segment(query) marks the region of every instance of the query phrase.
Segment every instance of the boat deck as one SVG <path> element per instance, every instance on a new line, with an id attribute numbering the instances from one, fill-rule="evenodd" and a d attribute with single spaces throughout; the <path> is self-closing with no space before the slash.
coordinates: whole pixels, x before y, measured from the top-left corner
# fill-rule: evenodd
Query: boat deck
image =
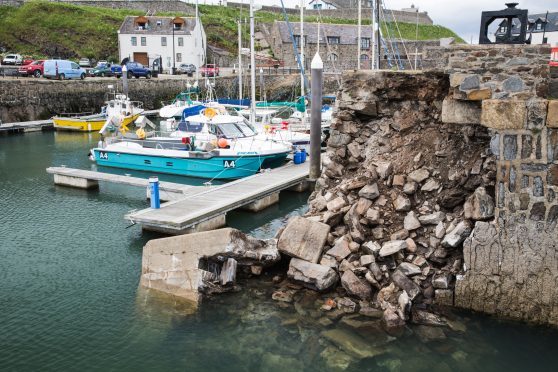
<path id="1" fill-rule="evenodd" d="M 161 205 L 160 209 L 146 209 L 128 214 L 126 218 L 135 223 L 141 224 L 144 229 L 158 231 L 171 234 L 179 234 L 216 228 L 224 225 L 226 213 L 240 207 L 247 207 L 251 210 L 256 211 L 274 203 L 278 200 L 279 192 L 297 185 L 305 184 L 309 173 L 309 162 L 298 165 L 290 163 L 281 167 L 222 185 L 213 187 L 201 193 L 189 194 L 178 200 Z"/>

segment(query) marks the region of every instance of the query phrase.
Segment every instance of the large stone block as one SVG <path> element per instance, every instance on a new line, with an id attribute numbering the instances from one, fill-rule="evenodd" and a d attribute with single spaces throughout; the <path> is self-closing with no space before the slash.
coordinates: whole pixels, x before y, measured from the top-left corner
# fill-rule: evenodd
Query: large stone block
<path id="1" fill-rule="evenodd" d="M 444 99 L 442 107 L 442 122 L 456 124 L 479 124 L 481 121 L 481 109 L 478 101 L 467 101 L 448 99 Z"/>
<path id="2" fill-rule="evenodd" d="M 546 125 L 551 128 L 558 128 L 558 100 L 552 100 L 548 102 L 548 109 L 546 121 Z"/>
<path id="3" fill-rule="evenodd" d="M 525 127 L 527 118 L 527 110 L 525 101 L 519 100 L 500 100 L 492 99 L 482 101 L 482 107 L 481 124 L 486 127 L 498 130 L 513 129 L 522 129 Z"/>
<path id="4" fill-rule="evenodd" d="M 293 257 L 299 258 L 313 263 L 317 263 L 321 257 L 322 251 L 327 239 L 327 236 L 330 230 L 330 226 L 320 222 L 314 221 L 298 216 L 290 219 L 285 229 L 281 234 L 278 241 L 278 247 L 279 251 Z"/>

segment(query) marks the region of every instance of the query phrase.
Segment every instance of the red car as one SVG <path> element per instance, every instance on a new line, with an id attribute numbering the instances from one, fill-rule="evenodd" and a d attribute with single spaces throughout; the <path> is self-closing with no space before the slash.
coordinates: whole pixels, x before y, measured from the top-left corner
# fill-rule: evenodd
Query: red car
<path id="1" fill-rule="evenodd" d="M 211 77 L 215 76 L 219 76 L 219 68 L 217 65 L 213 64 L 206 64 L 205 66 L 201 67 L 199 71 L 201 72 L 202 77 L 208 76 Z"/>
<path id="2" fill-rule="evenodd" d="M 44 71 L 44 60 L 38 60 L 26 65 L 19 67 L 18 71 L 20 75 L 27 76 L 33 76 L 37 78 L 41 77 L 43 75 Z"/>
<path id="3" fill-rule="evenodd" d="M 34 62 L 34 60 L 32 58 L 28 57 L 24 57 L 23 62 L 22 60 L 22 65 L 28 65 Z"/>

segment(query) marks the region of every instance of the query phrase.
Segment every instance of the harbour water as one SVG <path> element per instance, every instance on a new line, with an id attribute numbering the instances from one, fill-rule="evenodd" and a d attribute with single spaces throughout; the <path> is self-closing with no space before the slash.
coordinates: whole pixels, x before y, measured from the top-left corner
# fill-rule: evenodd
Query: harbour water
<path id="1" fill-rule="evenodd" d="M 306 293 L 310 301 L 280 306 L 270 298 L 274 288 L 270 275 L 240 283 L 242 291 L 210 298 L 196 313 L 184 305 L 146 295 L 138 289 L 142 247 L 148 239 L 157 236 L 143 233 L 122 218 L 127 211 L 147 207 L 144 189 L 102 184 L 100 191 L 85 191 L 54 186 L 51 177 L 44 172 L 47 167 L 64 165 L 84 169 L 92 168 L 86 152 L 98 141 L 95 135 L 68 133 L 35 133 L 18 136 L 0 137 L 0 370 L 15 371 L 115 370 L 120 371 L 190 371 L 327 370 L 346 356 L 324 340 L 314 304 L 322 299 Z M 465 333 L 446 331 L 446 340 L 429 343 L 421 342 L 411 330 L 395 340 L 377 331 L 364 336 L 372 345 L 375 338 L 384 340 L 382 354 L 374 358 L 355 360 L 350 369 L 370 371 L 496 371 L 555 370 L 558 363 L 558 331 L 550 329 L 505 322 L 468 313 L 455 315 L 468 328 Z M 307 195 L 287 193 L 282 196 L 280 204 L 256 215 L 245 212 L 233 212 L 227 217 L 230 225 L 262 238 L 272 237 L 280 225 L 291 215 L 304 212 Z M 178 182 L 181 178 L 161 177 Z M 200 184 L 201 180 L 188 180 Z"/>

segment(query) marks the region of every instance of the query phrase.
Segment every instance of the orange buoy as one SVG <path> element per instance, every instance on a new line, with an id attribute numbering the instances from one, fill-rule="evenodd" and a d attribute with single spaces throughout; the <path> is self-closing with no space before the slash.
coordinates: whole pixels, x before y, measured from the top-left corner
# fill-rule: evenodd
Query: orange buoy
<path id="1" fill-rule="evenodd" d="M 226 148 L 228 145 L 228 141 L 224 138 L 220 138 L 217 143 L 218 145 L 218 147 L 222 148 Z"/>

